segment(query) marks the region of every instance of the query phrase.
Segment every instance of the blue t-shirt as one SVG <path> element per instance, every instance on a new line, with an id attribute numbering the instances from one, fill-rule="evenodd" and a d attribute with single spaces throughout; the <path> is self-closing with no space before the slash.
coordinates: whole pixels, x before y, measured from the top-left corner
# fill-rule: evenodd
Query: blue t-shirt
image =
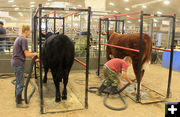
<path id="1" fill-rule="evenodd" d="M 13 51 L 12 60 L 11 61 L 13 65 L 18 66 L 24 66 L 25 61 L 26 57 L 24 53 L 24 50 L 28 50 L 28 41 L 24 38 L 26 37 L 20 36 L 18 37 L 17 37 L 14 43 Z"/>
<path id="2" fill-rule="evenodd" d="M 0 34 L 6 34 L 6 30 L 4 28 L 0 28 Z M 5 40 L 5 38 L 0 38 L 0 42 L 1 41 Z"/>

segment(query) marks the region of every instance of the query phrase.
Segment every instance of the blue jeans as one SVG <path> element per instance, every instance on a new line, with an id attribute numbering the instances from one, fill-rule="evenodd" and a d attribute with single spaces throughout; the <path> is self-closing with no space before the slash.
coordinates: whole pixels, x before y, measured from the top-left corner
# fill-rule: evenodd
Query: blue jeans
<path id="1" fill-rule="evenodd" d="M 16 80 L 15 90 L 15 94 L 16 96 L 22 94 L 23 89 L 24 85 L 24 66 L 18 66 L 12 65 L 14 69 Z"/>
<path id="2" fill-rule="evenodd" d="M 5 42 L 6 41 L 2 40 L 0 42 L 0 54 L 4 54 L 4 48 Z"/>

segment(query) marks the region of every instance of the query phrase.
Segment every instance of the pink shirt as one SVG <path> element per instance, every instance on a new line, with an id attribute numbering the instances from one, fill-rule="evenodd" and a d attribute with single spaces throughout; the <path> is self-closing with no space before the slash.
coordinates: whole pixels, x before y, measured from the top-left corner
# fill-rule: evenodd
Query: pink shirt
<path id="1" fill-rule="evenodd" d="M 114 58 L 105 63 L 105 65 L 106 65 L 113 71 L 118 72 L 127 71 L 128 65 L 129 64 L 125 63 L 127 62 L 122 59 L 116 58 Z"/>

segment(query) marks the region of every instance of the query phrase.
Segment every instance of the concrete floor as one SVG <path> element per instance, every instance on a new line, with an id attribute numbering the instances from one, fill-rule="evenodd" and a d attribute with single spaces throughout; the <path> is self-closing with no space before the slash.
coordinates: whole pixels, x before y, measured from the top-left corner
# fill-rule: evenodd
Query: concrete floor
<path id="1" fill-rule="evenodd" d="M 0 79 L 0 116 L 3 117 L 118 117 L 122 116 L 127 117 L 164 117 L 165 115 L 165 102 L 156 103 L 152 104 L 140 104 L 133 101 L 128 97 L 124 97 L 124 98 L 128 104 L 128 108 L 126 110 L 120 111 L 115 111 L 107 109 L 103 104 L 103 96 L 98 96 L 94 94 L 88 93 L 89 97 L 89 107 L 90 108 L 77 111 L 75 111 L 56 113 L 40 114 L 40 105 L 39 94 L 37 90 L 34 95 L 35 96 L 33 96 L 29 105 L 29 108 L 23 109 L 16 108 L 15 104 L 14 91 L 14 87 L 11 83 L 11 81 L 15 78 L 10 78 L 6 79 Z M 146 69 L 144 77 L 143 76 L 142 84 L 166 96 L 168 78 L 168 74 L 169 70 L 165 68 L 161 67 L 161 65 L 149 65 Z M 85 77 L 85 70 L 80 70 L 82 71 L 71 71 L 69 79 L 69 86 L 77 97 L 81 102 L 83 105 L 84 103 L 84 97 L 85 87 L 84 83 Z M 175 102 L 180 101 L 180 90 L 179 86 L 180 78 L 180 72 L 173 71 L 172 73 L 171 92 L 171 98 L 167 99 L 168 102 Z M 89 86 L 97 86 L 101 83 L 101 79 L 97 78 L 95 74 L 95 70 L 91 70 L 90 73 L 91 72 L 89 76 Z M 117 99 L 111 100 L 110 100 L 112 104 L 115 104 L 115 106 L 121 106 L 122 104 L 118 98 Z M 131 66 L 128 71 L 128 76 L 132 79 L 134 79 L 134 74 Z"/>

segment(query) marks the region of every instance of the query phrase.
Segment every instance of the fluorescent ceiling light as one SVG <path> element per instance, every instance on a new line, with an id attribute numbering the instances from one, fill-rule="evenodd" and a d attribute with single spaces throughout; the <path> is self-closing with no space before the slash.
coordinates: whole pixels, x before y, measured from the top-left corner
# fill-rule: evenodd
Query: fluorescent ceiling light
<path id="1" fill-rule="evenodd" d="M 35 4 L 35 2 L 30 2 L 30 4 Z"/>
<path id="2" fill-rule="evenodd" d="M 124 0 L 125 2 L 129 2 L 129 0 Z"/>
<path id="3" fill-rule="evenodd" d="M 142 8 L 147 8 L 147 6 L 146 5 L 142 5 Z"/>
<path id="4" fill-rule="evenodd" d="M 16 5 L 12 5 L 12 7 L 16 7 Z"/>
<path id="5" fill-rule="evenodd" d="M 154 22 L 158 22 L 158 20 L 157 19 L 153 19 Z"/>
<path id="6" fill-rule="evenodd" d="M 51 1 L 53 0 L 49 0 L 47 1 Z"/>
<path id="7" fill-rule="evenodd" d="M 114 6 L 114 3 L 110 2 L 109 5 Z"/>
<path id="8" fill-rule="evenodd" d="M 158 12 L 156 13 L 161 15 L 163 13 L 160 11 L 156 11 Z"/>
<path id="9" fill-rule="evenodd" d="M 34 7 L 34 5 L 29 6 L 32 7 Z"/>
<path id="10" fill-rule="evenodd" d="M 19 15 L 22 16 L 23 16 L 22 12 L 18 12 Z"/>
<path id="11" fill-rule="evenodd" d="M 14 0 L 8 0 L 8 2 L 14 2 Z"/>
<path id="12" fill-rule="evenodd" d="M 117 11 L 115 10 L 112 12 L 117 13 Z"/>
<path id="13" fill-rule="evenodd" d="M 19 8 L 15 8 L 15 10 L 19 10 Z"/>
<path id="14" fill-rule="evenodd" d="M 169 0 L 165 0 L 164 3 L 165 4 L 167 5 L 171 3 L 170 2 Z"/>
<path id="15" fill-rule="evenodd" d="M 46 3 L 45 5 L 50 5 L 50 3 Z"/>
<path id="16" fill-rule="evenodd" d="M 129 8 L 125 8 L 125 10 L 130 11 L 130 9 Z"/>
<path id="17" fill-rule="evenodd" d="M 82 7 L 82 5 L 77 5 L 78 7 Z"/>

